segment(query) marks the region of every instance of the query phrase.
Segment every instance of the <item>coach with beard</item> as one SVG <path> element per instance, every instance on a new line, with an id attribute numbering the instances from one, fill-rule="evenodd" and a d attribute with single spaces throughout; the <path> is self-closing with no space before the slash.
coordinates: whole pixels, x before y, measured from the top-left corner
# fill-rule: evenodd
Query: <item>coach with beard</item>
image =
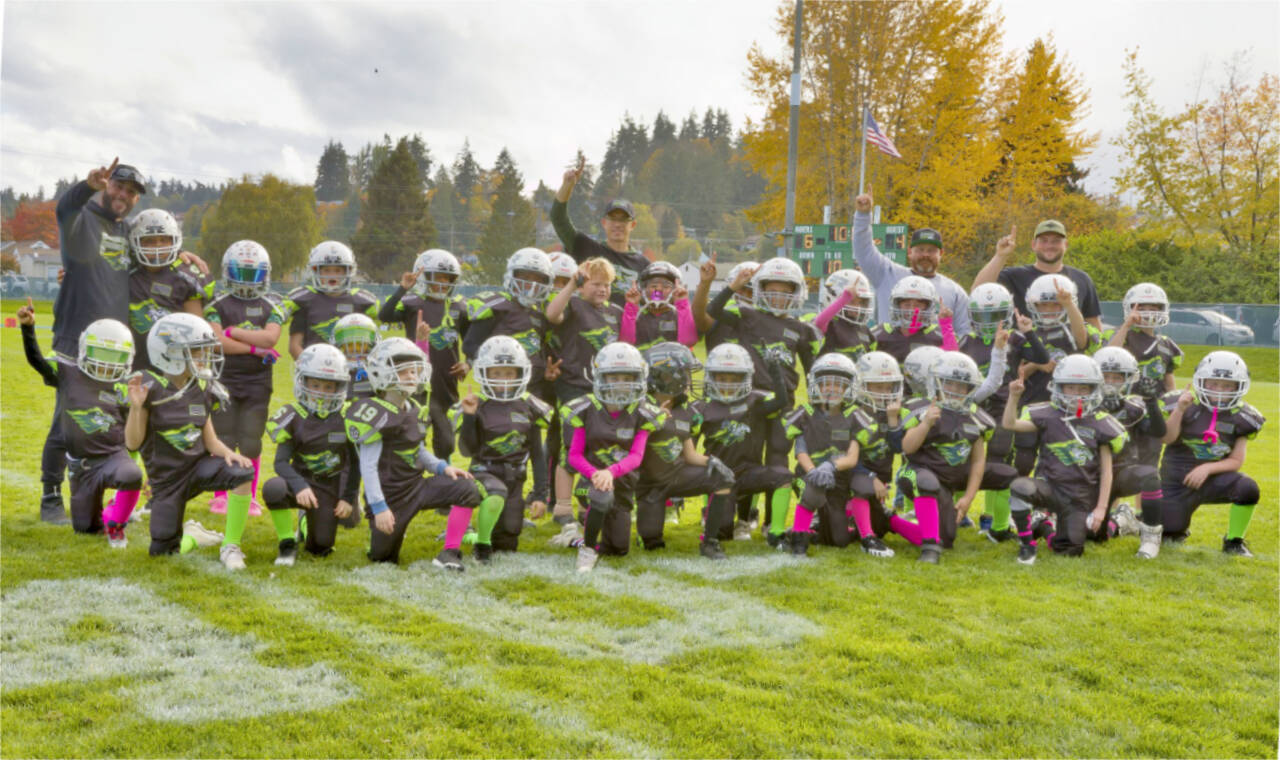
<path id="1" fill-rule="evenodd" d="M 1067 276 L 1077 287 L 1079 308 L 1086 322 L 1101 330 L 1100 304 L 1095 286 L 1090 276 L 1084 271 L 1065 265 L 1064 260 L 1067 249 L 1066 229 L 1060 221 L 1046 219 L 1037 225 L 1031 246 L 1036 258 L 1033 264 L 1021 266 L 1004 266 L 1016 246 L 1016 227 L 997 242 L 995 254 L 976 276 L 972 288 L 995 281 L 1007 288 L 1013 296 L 1015 307 L 1023 314 L 1027 314 L 1025 299 L 1026 292 L 1034 280 L 1045 274 L 1061 274 Z"/>

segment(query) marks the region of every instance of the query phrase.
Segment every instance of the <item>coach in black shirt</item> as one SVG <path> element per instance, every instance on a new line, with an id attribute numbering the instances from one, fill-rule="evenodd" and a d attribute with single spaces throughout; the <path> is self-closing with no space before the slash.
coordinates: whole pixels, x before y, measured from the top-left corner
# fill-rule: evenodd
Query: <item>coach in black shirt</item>
<path id="1" fill-rule="evenodd" d="M 1025 299 L 1026 292 L 1034 280 L 1045 274 L 1061 274 L 1067 276 L 1076 285 L 1078 293 L 1078 305 L 1086 322 L 1101 330 L 1100 304 L 1094 283 L 1086 272 L 1064 264 L 1067 243 L 1065 227 L 1060 221 L 1046 220 L 1037 225 L 1031 245 L 1037 260 L 1031 265 L 1006 267 L 1005 262 L 1016 246 L 1016 226 L 1009 235 L 998 240 L 995 254 L 976 276 L 971 289 L 990 282 L 998 282 L 1011 292 L 1015 306 L 1021 313 L 1028 314 Z"/>
<path id="2" fill-rule="evenodd" d="M 618 199 L 609 203 L 604 212 L 601 224 L 605 234 L 604 244 L 595 240 L 574 228 L 568 216 L 567 203 L 583 169 L 581 163 L 577 168 L 566 171 L 550 211 L 550 220 L 567 253 L 578 263 L 597 256 L 613 264 L 617 275 L 612 285 L 610 300 L 620 306 L 625 303 L 625 295 L 636 281 L 639 275 L 650 262 L 644 255 L 630 246 L 630 235 L 636 224 L 633 206 L 629 201 Z"/>

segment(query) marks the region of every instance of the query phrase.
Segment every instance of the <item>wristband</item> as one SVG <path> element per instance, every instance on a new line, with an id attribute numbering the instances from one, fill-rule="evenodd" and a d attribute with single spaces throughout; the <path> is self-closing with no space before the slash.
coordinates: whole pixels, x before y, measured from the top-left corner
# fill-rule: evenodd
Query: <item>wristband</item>
<path id="1" fill-rule="evenodd" d="M 386 511 L 390 508 L 385 500 L 384 500 L 369 504 L 369 507 L 372 514 L 376 515 Z"/>
<path id="2" fill-rule="evenodd" d="M 443 460 L 439 460 L 436 466 L 433 471 L 434 474 L 438 476 L 445 474 L 445 471 L 449 466 L 447 462 Z"/>
<path id="3" fill-rule="evenodd" d="M 231 333 L 232 327 L 226 327 L 223 332 L 224 337 L 232 339 Z"/>
<path id="4" fill-rule="evenodd" d="M 254 355 L 257 353 L 256 348 L 257 347 L 251 344 L 250 343 L 249 350 L 249 354 Z"/>
<path id="5" fill-rule="evenodd" d="M 426 353 L 430 348 L 430 343 L 427 339 L 422 341 L 415 341 L 415 345 Z"/>

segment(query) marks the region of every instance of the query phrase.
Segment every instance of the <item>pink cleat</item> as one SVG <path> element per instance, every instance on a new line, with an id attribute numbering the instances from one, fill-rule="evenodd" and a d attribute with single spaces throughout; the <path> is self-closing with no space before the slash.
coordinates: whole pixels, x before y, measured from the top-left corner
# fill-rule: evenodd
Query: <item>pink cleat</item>
<path id="1" fill-rule="evenodd" d="M 261 516 L 263 513 L 263 509 L 254 498 L 250 503 L 248 515 L 253 516 Z"/>
<path id="2" fill-rule="evenodd" d="M 209 507 L 211 513 L 216 514 L 226 514 L 227 508 L 227 498 L 225 493 L 218 493 L 210 500 Z"/>

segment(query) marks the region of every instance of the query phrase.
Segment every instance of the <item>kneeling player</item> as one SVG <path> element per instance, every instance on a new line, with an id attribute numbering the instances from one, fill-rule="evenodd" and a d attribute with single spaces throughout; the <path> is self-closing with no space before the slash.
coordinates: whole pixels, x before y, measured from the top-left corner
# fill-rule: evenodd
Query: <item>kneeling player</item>
<path id="1" fill-rule="evenodd" d="M 917 522 L 913 524 L 895 515 L 891 520 L 893 530 L 921 547 L 920 562 L 937 563 L 940 557 L 939 542 L 942 548 L 951 548 L 959 521 L 965 517 L 978 491 L 1004 489 L 1015 479 L 1016 471 L 1010 465 L 986 460 L 986 441 L 995 427 L 995 421 L 972 402 L 972 396 L 983 380 L 972 358 L 958 352 L 947 352 L 934 362 L 929 372 L 932 400 L 908 402 L 909 415 L 903 424 L 902 449 L 907 462 L 898 472 L 897 483 L 904 496 L 912 499 Z M 962 490 L 963 494 L 953 505 L 953 493 Z"/>
<path id="2" fill-rule="evenodd" d="M 859 534 L 864 552 L 873 556 L 886 558 L 894 556 L 894 551 L 883 543 L 882 538 L 892 530 L 885 507 L 892 476 L 895 451 L 900 451 L 902 434 L 900 414 L 903 398 L 904 377 L 896 360 L 885 352 L 871 351 L 859 358 L 857 365 L 857 381 L 856 394 L 859 405 L 858 413 L 864 417 L 858 439 L 860 446 L 860 462 L 851 479 L 853 497 L 849 503 L 849 511 Z"/>
<path id="3" fill-rule="evenodd" d="M 141 449 L 152 490 L 150 526 L 152 556 L 181 552 L 186 554 L 198 546 L 211 546 L 221 541 L 220 560 L 230 570 L 245 569 L 244 556 L 239 544 L 247 524 L 253 471 L 251 460 L 232 451 L 216 437 L 211 415 L 226 398 L 217 381 L 222 365 L 221 343 L 207 322 L 193 314 L 177 313 L 164 316 L 152 326 L 148 335 L 149 359 L 158 372 L 149 370 L 129 380 L 129 410 L 125 432 L 126 444 L 132 451 Z M 183 522 L 187 501 L 200 492 L 229 490 L 225 538 L 193 521 Z"/>
<path id="4" fill-rule="evenodd" d="M 1020 417 L 1015 419 L 1016 410 L 1025 388 L 1024 380 L 1012 381 L 1001 425 L 1017 433 L 1037 433 L 1041 443 L 1034 477 L 1018 477 L 1011 486 L 1010 508 L 1020 539 L 1018 563 L 1031 564 L 1036 560 L 1035 529 L 1030 519 L 1033 506 L 1053 512 L 1057 516 L 1051 528 L 1046 520 L 1047 538 L 1055 553 L 1081 557 L 1088 532 L 1104 528 L 1113 480 L 1112 456 L 1123 448 L 1126 438 L 1123 426 L 1112 416 L 1100 410 L 1103 377 L 1096 360 L 1082 354 L 1073 354 L 1058 361 L 1050 383 L 1051 402 L 1025 406 Z"/>
<path id="5" fill-rule="evenodd" d="M 346 438 L 342 409 L 349 377 L 344 356 L 336 347 L 316 343 L 300 352 L 294 367 L 294 403 L 285 405 L 268 421 L 267 432 L 277 447 L 274 462 L 276 476 L 263 483 L 262 493 L 276 530 L 280 548 L 276 565 L 292 566 L 295 562 L 298 541 L 294 529 L 294 510 L 304 510 L 306 551 L 315 556 L 327 556 L 333 550 L 338 520 L 351 517 L 358 497 L 359 469 Z"/>
<path id="6" fill-rule="evenodd" d="M 664 342 L 652 347 L 646 354 L 650 400 L 666 411 L 663 424 L 650 436 L 639 476 L 637 507 L 637 530 L 645 548 L 651 550 L 664 547 L 663 533 L 666 499 L 705 495 L 708 499 L 705 528 L 700 550 L 702 556 L 715 560 L 726 559 L 718 538 L 721 526 L 732 519 L 733 472 L 718 459 L 698 452 L 693 443 L 702 422 L 700 415 L 689 402 L 693 373 L 702 369 L 690 350 L 677 342 Z"/>
<path id="7" fill-rule="evenodd" d="M 1117 346 L 1107 346 L 1098 350 L 1094 357 L 1102 371 L 1103 387 L 1102 409 L 1116 418 L 1125 429 L 1127 438 L 1123 449 L 1114 457 L 1113 478 L 1110 500 L 1113 505 L 1120 497 L 1140 495 L 1144 503 L 1161 497 L 1158 467 L 1162 438 L 1167 430 L 1160 404 L 1162 381 L 1153 380 L 1139 384 L 1145 395 L 1129 395 L 1140 372 L 1136 359 L 1125 349 Z M 1141 527 L 1131 508 L 1125 503 L 1112 507 L 1105 522 L 1089 533 L 1090 540 L 1105 541 L 1112 535 L 1131 535 L 1141 532 Z M 1157 511 L 1148 507 L 1152 512 L 1152 524 L 1159 524 Z"/>
<path id="8" fill-rule="evenodd" d="M 67 450 L 71 491 L 71 515 L 73 530 L 80 533 L 97 533 L 105 527 L 109 546 L 122 549 L 128 544 L 124 531 L 140 493 L 142 473 L 125 448 L 124 430 L 127 407 L 125 386 L 120 383 L 130 371 L 134 356 L 133 340 L 128 327 L 114 320 L 104 319 L 89 324 L 81 335 L 75 363 L 55 353 L 52 362 L 41 356 L 35 333 L 34 308 L 28 298 L 28 304 L 17 311 L 26 359 L 48 385 L 57 389 L 58 421 Z M 102 501 L 106 488 L 118 489 L 112 502 L 104 511 Z"/>
<path id="9" fill-rule="evenodd" d="M 542 430 L 548 427 L 552 414 L 550 406 L 527 391 L 532 372 L 531 363 L 524 349 L 515 338 L 506 335 L 489 337 L 481 346 L 475 360 L 475 373 L 481 387 L 481 395 L 467 394 L 450 412 L 462 454 L 471 457 L 470 471 L 481 491 L 474 556 L 481 564 L 489 563 L 493 550 L 517 551 L 520 532 L 524 526 L 524 507 L 523 490 L 529 461 L 541 454 Z"/>
<path id="10" fill-rule="evenodd" d="M 369 558 L 375 562 L 398 562 L 407 526 L 421 510 L 450 507 L 444 547 L 432 564 L 455 572 L 464 570 L 460 548 L 473 509 L 481 499 L 470 474 L 435 457 L 424 446 L 426 426 L 421 408 L 412 398 L 428 384 L 431 370 L 425 353 L 405 337 L 382 339 L 367 356 L 367 372 L 376 396 L 351 403 L 344 414 L 348 438 L 357 448 L 362 482 L 371 522 Z"/>
<path id="11" fill-rule="evenodd" d="M 1243 538 L 1260 496 L 1259 486 L 1254 479 L 1242 473 L 1248 441 L 1256 436 L 1265 420 L 1258 410 L 1243 400 L 1250 384 L 1249 371 L 1244 361 L 1232 351 L 1213 351 L 1200 360 L 1193 375 L 1194 391 L 1166 395 L 1166 409 L 1170 409 L 1164 441 L 1166 447 L 1161 469 L 1161 497 L 1158 501 L 1160 525 L 1146 525 L 1139 556 L 1156 557 L 1162 530 L 1164 540 L 1179 544 L 1188 537 L 1191 517 L 1202 503 L 1231 503 L 1222 549 L 1225 554 L 1252 557 Z"/>

